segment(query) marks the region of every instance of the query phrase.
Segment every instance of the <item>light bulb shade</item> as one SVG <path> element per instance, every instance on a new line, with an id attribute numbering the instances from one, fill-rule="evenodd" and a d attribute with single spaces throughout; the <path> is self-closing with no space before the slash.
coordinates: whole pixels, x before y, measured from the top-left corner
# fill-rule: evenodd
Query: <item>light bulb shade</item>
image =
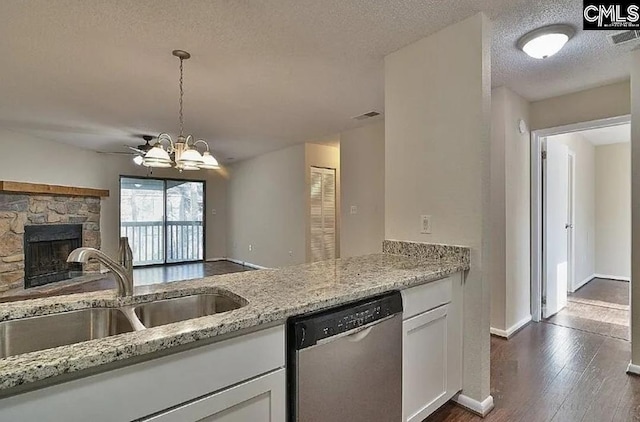
<path id="1" fill-rule="evenodd" d="M 198 167 L 203 161 L 201 154 L 196 150 L 192 148 L 183 151 L 180 156 L 175 163 L 184 169 L 186 167 L 194 167 L 198 168 Z"/>
<path id="2" fill-rule="evenodd" d="M 198 166 L 202 169 L 219 169 L 220 167 L 218 161 L 211 155 L 209 151 L 205 151 L 202 156 L 203 162 Z"/>
<path id="3" fill-rule="evenodd" d="M 143 157 L 139 155 L 135 155 L 133 159 L 133 162 L 137 165 L 142 165 L 144 160 Z"/>
<path id="4" fill-rule="evenodd" d="M 517 46 L 529 56 L 538 59 L 545 59 L 555 54 L 560 51 L 573 35 L 575 31 L 570 25 L 551 25 L 545 27 L 539 28 L 526 34 L 518 41 Z"/>
<path id="5" fill-rule="evenodd" d="M 146 153 L 143 159 L 143 165 L 147 167 L 166 168 L 171 167 L 171 160 L 169 154 L 161 146 L 157 145 L 150 150 Z"/>

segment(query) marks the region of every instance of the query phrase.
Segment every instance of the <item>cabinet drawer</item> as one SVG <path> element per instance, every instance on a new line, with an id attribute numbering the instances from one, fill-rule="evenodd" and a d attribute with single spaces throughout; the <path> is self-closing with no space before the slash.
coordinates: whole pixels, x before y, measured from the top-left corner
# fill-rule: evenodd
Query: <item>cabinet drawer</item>
<path id="1" fill-rule="evenodd" d="M 286 411 L 285 395 L 286 387 L 285 369 L 281 369 L 246 382 L 177 407 L 148 418 L 144 418 L 139 422 L 238 422 L 242 421 L 263 422 L 284 422 Z"/>
<path id="2" fill-rule="evenodd" d="M 402 291 L 403 305 L 403 319 L 405 320 L 424 312 L 448 303 L 452 301 L 452 285 L 455 277 L 460 277 L 459 272 L 443 279 L 407 289 Z"/>

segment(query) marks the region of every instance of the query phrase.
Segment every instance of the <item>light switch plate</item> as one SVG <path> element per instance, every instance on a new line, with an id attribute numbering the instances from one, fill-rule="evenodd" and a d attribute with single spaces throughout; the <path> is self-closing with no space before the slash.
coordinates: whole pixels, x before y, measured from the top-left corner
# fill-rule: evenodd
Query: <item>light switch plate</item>
<path id="1" fill-rule="evenodd" d="M 356 205 L 352 205 L 350 208 L 350 214 L 357 214 L 357 207 Z"/>
<path id="2" fill-rule="evenodd" d="M 431 234 L 432 232 L 432 216 L 430 215 L 421 215 L 421 221 L 420 219 L 421 225 L 421 233 L 424 234 Z"/>

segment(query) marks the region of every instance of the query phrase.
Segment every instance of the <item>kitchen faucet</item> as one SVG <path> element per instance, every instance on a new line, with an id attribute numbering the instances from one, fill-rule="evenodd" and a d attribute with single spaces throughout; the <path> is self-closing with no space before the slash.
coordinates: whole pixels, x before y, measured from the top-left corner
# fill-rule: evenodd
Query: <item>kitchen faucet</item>
<path id="1" fill-rule="evenodd" d="M 92 258 L 97 260 L 106 267 L 113 273 L 117 283 L 117 293 L 118 297 L 125 297 L 133 295 L 133 276 L 131 272 L 101 251 L 94 248 L 82 247 L 74 250 L 70 253 L 66 262 L 87 263 Z"/>

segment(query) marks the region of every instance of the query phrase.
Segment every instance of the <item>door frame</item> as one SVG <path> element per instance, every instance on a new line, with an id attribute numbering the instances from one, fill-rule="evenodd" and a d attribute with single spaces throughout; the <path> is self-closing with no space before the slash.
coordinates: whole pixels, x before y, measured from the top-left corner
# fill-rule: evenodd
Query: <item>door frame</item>
<path id="1" fill-rule="evenodd" d="M 570 235 L 568 239 L 568 263 L 567 292 L 574 292 L 573 287 L 575 283 L 575 229 L 575 198 L 576 176 L 576 157 L 575 152 L 569 149 L 568 155 L 569 159 L 569 170 L 570 174 L 569 187 L 569 201 L 570 225 L 571 223 L 570 231 Z"/>
<path id="2" fill-rule="evenodd" d="M 118 181 L 118 189 L 117 194 L 118 204 L 118 240 L 121 236 L 121 197 L 120 199 L 122 180 L 124 178 L 130 178 L 150 180 L 163 180 L 165 187 L 165 198 L 163 206 L 163 215 L 165 226 L 164 228 L 165 232 L 164 236 L 165 250 L 164 263 L 138 265 L 133 268 L 147 268 L 167 266 L 195 263 L 207 261 L 207 181 L 203 179 L 177 178 L 167 177 L 142 176 L 134 175 L 120 174 Z M 203 246 L 203 260 L 171 262 L 166 261 L 167 242 L 166 229 L 166 181 L 172 181 L 195 182 L 203 184 Z"/>
<path id="3" fill-rule="evenodd" d="M 595 120 L 548 128 L 533 130 L 531 134 L 531 296 L 531 310 L 532 320 L 538 323 L 541 319 L 542 308 L 543 244 L 543 229 L 542 220 L 543 214 L 542 191 L 542 145 L 545 138 L 550 136 L 619 125 L 631 122 L 631 114 L 621 116 Z"/>

